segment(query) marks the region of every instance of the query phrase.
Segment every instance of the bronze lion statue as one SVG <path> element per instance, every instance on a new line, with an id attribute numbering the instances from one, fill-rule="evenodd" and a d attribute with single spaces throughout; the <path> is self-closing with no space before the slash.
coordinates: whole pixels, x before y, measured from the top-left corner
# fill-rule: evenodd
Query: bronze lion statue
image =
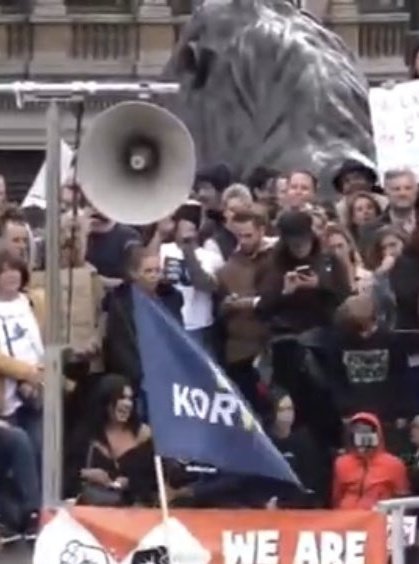
<path id="1" fill-rule="evenodd" d="M 237 177 L 244 179 L 258 166 L 265 166 L 286 173 L 296 168 L 305 168 L 318 175 L 326 192 L 336 165 L 346 158 L 358 159 L 371 166 L 375 156 L 368 101 L 368 85 L 357 67 L 355 58 L 337 35 L 324 27 L 311 16 L 299 10 L 286 0 L 203 0 L 185 26 L 172 56 L 163 74 L 163 78 L 181 82 L 181 94 L 165 102 L 188 126 L 195 140 L 200 165 L 210 166 L 222 162 L 227 163 Z"/>

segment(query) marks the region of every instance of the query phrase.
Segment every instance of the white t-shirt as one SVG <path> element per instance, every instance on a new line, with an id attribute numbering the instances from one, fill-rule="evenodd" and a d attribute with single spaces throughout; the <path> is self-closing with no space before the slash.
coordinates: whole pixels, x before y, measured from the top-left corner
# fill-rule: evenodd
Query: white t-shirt
<path id="1" fill-rule="evenodd" d="M 44 350 L 40 330 L 35 316 L 27 296 L 20 293 L 16 299 L 9 301 L 0 301 L 0 349 L 1 353 L 26 362 L 33 365 L 43 362 L 44 356 Z M 7 378 L 5 382 L 5 402 L 3 415 L 7 416 L 12 415 L 21 404 L 20 400 L 16 394 L 16 380 Z"/>
<path id="2" fill-rule="evenodd" d="M 176 243 L 166 243 L 161 245 L 160 254 L 162 267 L 166 278 L 171 281 L 178 290 L 182 293 L 184 302 L 182 310 L 182 314 L 184 325 L 186 330 L 195 330 L 205 328 L 210 326 L 214 323 L 213 314 L 212 294 L 195 289 L 191 284 L 187 270 L 183 253 Z M 214 253 L 200 247 L 195 250 L 196 256 L 204 271 L 213 276 L 222 267 L 223 261 Z"/>

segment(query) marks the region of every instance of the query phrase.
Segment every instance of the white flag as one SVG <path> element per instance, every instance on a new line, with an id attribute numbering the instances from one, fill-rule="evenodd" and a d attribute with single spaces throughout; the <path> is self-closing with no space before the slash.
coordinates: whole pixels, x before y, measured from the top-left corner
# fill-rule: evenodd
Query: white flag
<path id="1" fill-rule="evenodd" d="M 24 208 L 32 206 L 38 207 L 42 209 L 46 209 L 46 161 L 44 161 L 31 187 L 23 200 L 22 207 Z M 73 152 L 69 145 L 63 140 L 61 142 L 61 183 L 63 184 L 68 178 L 70 173 L 73 156 Z"/>

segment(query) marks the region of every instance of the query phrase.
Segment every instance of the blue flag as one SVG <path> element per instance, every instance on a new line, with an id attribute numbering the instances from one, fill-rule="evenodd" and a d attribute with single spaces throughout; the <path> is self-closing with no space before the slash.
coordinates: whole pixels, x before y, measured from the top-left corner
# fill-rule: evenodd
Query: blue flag
<path id="1" fill-rule="evenodd" d="M 287 462 L 265 434 L 260 424 L 236 389 L 223 372 L 197 343 L 192 340 L 170 315 L 155 301 L 133 286 L 132 291 L 134 307 L 134 316 L 144 376 L 144 387 L 147 395 L 149 415 L 156 453 L 162 456 L 208 464 L 225 471 L 274 478 L 300 485 L 299 481 Z"/>

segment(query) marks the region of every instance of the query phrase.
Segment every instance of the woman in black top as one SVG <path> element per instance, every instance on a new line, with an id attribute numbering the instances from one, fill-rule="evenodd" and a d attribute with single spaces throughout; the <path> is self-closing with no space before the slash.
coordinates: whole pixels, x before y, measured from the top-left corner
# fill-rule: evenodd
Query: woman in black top
<path id="1" fill-rule="evenodd" d="M 67 465 L 69 481 L 67 495 L 77 496 L 83 491 L 83 483 L 101 487 L 119 489 L 126 504 L 138 504 L 148 506 L 153 504 L 156 493 L 153 446 L 149 427 L 139 421 L 134 405 L 134 392 L 126 379 L 117 375 L 108 375 L 101 381 L 93 411 L 94 415 L 89 432 L 84 431 L 84 436 L 76 443 Z"/>

